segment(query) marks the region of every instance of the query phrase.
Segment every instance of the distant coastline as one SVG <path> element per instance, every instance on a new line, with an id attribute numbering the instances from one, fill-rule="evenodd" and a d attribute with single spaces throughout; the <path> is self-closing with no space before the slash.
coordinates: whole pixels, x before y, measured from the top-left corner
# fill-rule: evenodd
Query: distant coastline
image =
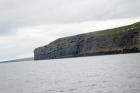
<path id="1" fill-rule="evenodd" d="M 28 58 L 24 58 L 11 60 L 4 61 L 0 61 L 0 63 L 8 63 L 17 62 L 30 61 L 34 60 L 34 58 L 32 57 Z"/>

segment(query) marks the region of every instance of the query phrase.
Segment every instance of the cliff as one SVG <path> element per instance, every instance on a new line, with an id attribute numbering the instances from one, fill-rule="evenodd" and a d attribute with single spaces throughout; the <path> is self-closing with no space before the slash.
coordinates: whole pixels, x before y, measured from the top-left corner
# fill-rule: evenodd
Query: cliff
<path id="1" fill-rule="evenodd" d="M 129 53 L 140 52 L 140 22 L 130 25 L 117 28 L 93 32 L 82 34 L 77 35 L 68 37 L 60 38 L 56 40 L 45 46 L 37 48 L 34 51 L 34 58 L 35 60 L 48 59 L 62 58 L 73 57 L 84 56 L 101 55 L 110 54 Z"/>

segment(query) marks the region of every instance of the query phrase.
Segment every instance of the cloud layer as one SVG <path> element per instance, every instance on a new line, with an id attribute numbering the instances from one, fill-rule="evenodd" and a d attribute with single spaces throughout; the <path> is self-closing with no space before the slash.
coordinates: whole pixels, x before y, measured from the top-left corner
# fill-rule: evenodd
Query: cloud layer
<path id="1" fill-rule="evenodd" d="M 0 34 L 5 33 L 9 33 L 13 28 L 13 30 L 17 27 L 27 26 L 32 25 L 49 24 L 53 24 L 72 23 L 76 23 L 85 21 L 98 20 L 115 19 L 120 18 L 124 18 L 135 17 L 140 16 L 139 5 L 140 7 L 140 0 L 0 0 Z"/>

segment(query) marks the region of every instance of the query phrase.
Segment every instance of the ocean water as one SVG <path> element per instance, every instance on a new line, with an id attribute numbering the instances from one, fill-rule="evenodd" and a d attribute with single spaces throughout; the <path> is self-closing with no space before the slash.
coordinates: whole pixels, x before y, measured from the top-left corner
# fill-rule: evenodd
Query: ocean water
<path id="1" fill-rule="evenodd" d="M 112 55 L 103 56 L 83 57 L 76 58 L 58 59 L 50 60 L 36 61 L 17 62 L 13 63 L 0 63 L 0 93 L 140 93 L 140 53 L 136 53 L 138 54 L 134 54 Z"/>

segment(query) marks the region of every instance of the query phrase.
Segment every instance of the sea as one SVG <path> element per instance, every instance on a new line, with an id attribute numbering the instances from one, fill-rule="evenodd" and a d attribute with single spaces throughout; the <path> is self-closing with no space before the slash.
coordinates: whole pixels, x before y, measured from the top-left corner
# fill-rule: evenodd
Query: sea
<path id="1" fill-rule="evenodd" d="M 133 54 L 127 54 L 109 55 L 101 56 L 79 57 L 75 58 L 55 59 L 51 60 L 33 61 L 14 62 L 0 63 L 0 93 L 140 93 L 140 53 L 135 53 Z"/>

